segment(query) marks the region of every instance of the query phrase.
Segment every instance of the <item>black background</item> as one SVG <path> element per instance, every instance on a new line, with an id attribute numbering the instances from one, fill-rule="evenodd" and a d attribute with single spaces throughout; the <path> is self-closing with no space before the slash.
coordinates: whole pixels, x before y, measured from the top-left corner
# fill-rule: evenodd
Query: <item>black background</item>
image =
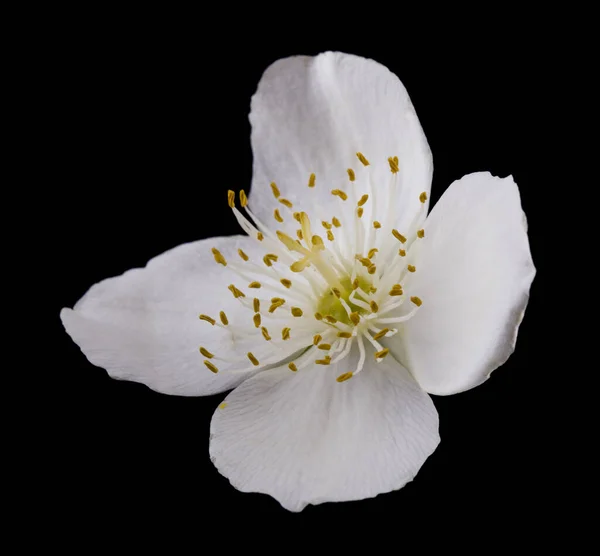
<path id="1" fill-rule="evenodd" d="M 346 521 L 349 525 L 385 516 L 403 527 L 422 520 L 433 526 L 455 519 L 468 529 L 473 519 L 498 519 L 525 526 L 532 516 L 553 507 L 547 488 L 546 432 L 549 425 L 543 408 L 546 351 L 541 338 L 544 258 L 542 241 L 538 147 L 541 131 L 543 85 L 549 80 L 548 61 L 534 39 L 514 28 L 471 30 L 442 38 L 425 30 L 418 38 L 404 39 L 389 31 L 368 38 L 355 29 L 334 34 L 307 30 L 290 38 L 283 28 L 241 35 L 231 29 L 204 23 L 198 28 L 183 19 L 165 22 L 157 15 L 149 21 L 141 18 L 91 20 L 55 40 L 59 53 L 52 61 L 47 110 L 62 137 L 48 168 L 62 183 L 52 194 L 61 211 L 52 226 L 59 237 L 52 261 L 57 271 L 52 288 L 57 336 L 52 348 L 57 360 L 53 383 L 61 391 L 52 412 L 60 418 L 51 456 L 57 467 L 52 473 L 61 501 L 69 508 L 69 523 L 95 527 L 105 536 L 115 524 L 161 521 L 181 514 L 203 526 L 222 521 L 289 524 Z M 433 204 L 452 181 L 468 173 L 487 169 L 498 176 L 514 175 L 528 219 L 533 260 L 538 270 L 514 355 L 483 386 L 452 397 L 433 397 L 440 416 L 441 443 L 413 481 L 401 490 L 369 500 L 307 507 L 301 514 L 289 514 L 267 495 L 239 493 L 212 466 L 208 455 L 209 421 L 224 394 L 205 398 L 172 397 L 156 393 L 140 384 L 112 381 L 103 370 L 91 365 L 61 327 L 57 316 L 61 307 L 72 307 L 93 283 L 145 264 L 148 259 L 183 242 L 239 232 L 225 201 L 226 189 L 249 188 L 252 164 L 248 104 L 263 71 L 276 59 L 295 54 L 314 54 L 331 48 L 377 59 L 399 76 L 409 92 L 434 155 Z"/>

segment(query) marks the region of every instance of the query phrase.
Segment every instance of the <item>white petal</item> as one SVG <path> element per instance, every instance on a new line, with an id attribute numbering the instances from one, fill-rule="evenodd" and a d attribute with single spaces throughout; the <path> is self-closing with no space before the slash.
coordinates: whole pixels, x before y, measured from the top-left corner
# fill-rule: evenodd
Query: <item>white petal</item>
<path id="1" fill-rule="evenodd" d="M 241 280 L 228 268 L 216 263 L 211 252 L 212 247 L 217 247 L 229 261 L 237 256 L 237 249 L 241 248 L 251 257 L 265 254 L 253 239 L 243 236 L 233 236 L 208 239 L 181 245 L 151 260 L 145 268 L 133 269 L 118 277 L 110 278 L 94 285 L 78 302 L 73 309 L 62 309 L 61 318 L 66 330 L 93 364 L 105 368 L 113 378 L 140 382 L 159 392 L 189 396 L 214 394 L 234 387 L 249 375 L 223 373 L 228 364 L 213 360 L 221 372 L 214 374 L 204 366 L 199 347 L 203 346 L 214 354 L 231 357 L 235 350 L 229 332 L 198 319 L 200 312 L 219 320 L 219 311 L 224 310 L 231 323 L 242 317 L 251 328 L 251 313 L 238 302 L 227 289 L 227 285 Z"/>
<path id="2" fill-rule="evenodd" d="M 335 52 L 328 52 L 315 57 L 297 56 L 277 61 L 266 70 L 253 97 L 250 118 L 252 129 L 251 139 L 254 156 L 253 178 L 250 201 L 255 212 L 265 220 L 270 219 L 274 208 L 282 208 L 271 193 L 270 182 L 277 182 L 283 197 L 295 202 L 295 210 L 307 210 L 319 206 L 323 216 L 336 216 L 339 201 L 329 193 L 334 188 L 345 188 L 348 183 L 347 168 L 363 171 L 355 152 L 361 152 L 369 159 L 374 187 L 380 189 L 388 184 L 391 175 L 387 159 L 391 156 L 399 156 L 400 182 L 403 189 L 402 197 L 397 199 L 399 216 L 413 213 L 419 206 L 418 195 L 424 191 L 429 193 L 433 166 L 429 147 L 407 92 L 399 79 L 386 68 L 373 60 Z M 316 173 L 316 188 L 308 189 L 307 183 L 311 173 Z"/>
<path id="3" fill-rule="evenodd" d="M 365 368 L 347 382 L 337 383 L 336 377 L 356 366 L 357 352 L 335 365 L 306 367 L 295 373 L 284 367 L 262 372 L 245 382 L 227 396 L 224 406 L 216 410 L 211 423 L 210 455 L 216 467 L 238 489 L 245 492 L 262 492 L 275 497 L 287 510 L 300 511 L 308 504 L 368 498 L 400 488 L 412 479 L 439 442 L 437 413 L 431 400 L 412 379 L 409 373 L 390 357 L 379 364 L 374 363 L 372 350 Z"/>
<path id="4" fill-rule="evenodd" d="M 415 261 L 417 269 L 407 286 L 408 291 L 422 299 L 423 303 L 416 316 L 406 323 L 402 336 L 404 355 L 400 354 L 399 346 L 391 345 L 392 350 L 408 367 L 421 386 L 430 393 L 444 395 L 460 392 L 474 387 L 485 381 L 493 370 L 504 363 L 514 349 L 518 328 L 527 305 L 529 288 L 535 273 L 528 242 L 526 220 L 521 205 L 518 189 L 512 177 L 502 179 L 482 172 L 468 175 L 452 184 L 433 209 L 425 224 L 425 238 L 420 241 L 418 257 Z"/>

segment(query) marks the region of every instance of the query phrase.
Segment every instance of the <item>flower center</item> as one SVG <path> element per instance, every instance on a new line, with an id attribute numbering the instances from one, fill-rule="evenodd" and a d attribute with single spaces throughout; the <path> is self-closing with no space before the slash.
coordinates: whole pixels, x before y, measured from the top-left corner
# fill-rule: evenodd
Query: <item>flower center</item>
<path id="1" fill-rule="evenodd" d="M 394 326 L 411 318 L 422 304 L 421 299 L 404 292 L 406 278 L 416 271 L 413 245 L 426 236 L 422 226 L 425 215 L 426 192 L 420 194 L 420 208 L 402 233 L 395 228 L 400 192 L 398 183 L 399 159 L 391 156 L 387 161 L 391 172 L 388 184 L 374 184 L 369 162 L 362 153 L 356 153 L 361 166 L 347 170 L 348 183 L 330 191 L 339 203 L 335 215 L 317 214 L 312 221 L 307 212 L 294 210 L 293 204 L 283 196 L 275 183 L 271 184 L 273 195 L 281 206 L 274 210 L 275 230 L 261 222 L 248 206 L 246 194 L 240 190 L 239 201 L 245 215 L 236 207 L 234 191 L 228 191 L 228 201 L 242 229 L 265 249 L 261 260 L 253 260 L 242 250 L 237 250 L 242 263 L 228 262 L 216 248 L 212 250 L 216 262 L 230 268 L 247 284 L 245 288 L 230 284 L 227 289 L 248 311 L 248 318 L 242 322 L 231 322 L 222 310 L 218 320 L 208 315 L 200 315 L 200 319 L 228 331 L 236 347 L 252 346 L 243 360 L 230 359 L 201 347 L 204 363 L 212 372 L 219 372 L 218 361 L 222 361 L 229 372 L 246 372 L 287 359 L 294 353 L 300 354 L 287 364 L 295 372 L 309 365 L 329 365 L 345 359 L 354 344 L 358 346 L 359 356 L 357 368 L 340 375 L 337 380 L 342 383 L 362 370 L 366 359 L 365 340 L 374 346 L 377 363 L 390 352 L 381 342 L 399 332 Z M 309 192 L 316 187 L 316 176 L 312 173 L 308 179 Z M 314 222 L 321 222 L 324 238 L 313 230 Z M 318 203 L 312 203 L 318 213 L 323 209 Z"/>

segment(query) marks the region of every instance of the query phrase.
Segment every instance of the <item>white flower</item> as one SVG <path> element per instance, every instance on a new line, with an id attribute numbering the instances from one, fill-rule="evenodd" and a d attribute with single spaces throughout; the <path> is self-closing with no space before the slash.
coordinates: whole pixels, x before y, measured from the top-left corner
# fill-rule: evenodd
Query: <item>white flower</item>
<path id="1" fill-rule="evenodd" d="M 292 512 L 322 502 L 360 499 L 397 489 L 411 480 L 439 442 L 437 412 L 427 393 L 444 395 L 464 391 L 482 383 L 512 352 L 534 274 L 518 189 L 512 178 L 499 179 L 487 173 L 473 173 L 452 184 L 428 217 L 427 211 L 432 172 L 431 153 L 405 88 L 393 74 L 374 61 L 337 52 L 313 57 L 294 57 L 275 62 L 265 73 L 252 100 L 251 116 L 254 171 L 250 200 L 229 191 L 229 203 L 247 236 L 219 237 L 182 245 L 153 259 L 146 266 L 94 285 L 72 310 L 64 308 L 60 315 L 67 331 L 93 364 L 106 368 L 112 377 L 141 382 L 162 393 L 206 396 L 236 387 L 216 410 L 211 425 L 210 455 L 218 469 L 239 490 L 268 493 Z"/>

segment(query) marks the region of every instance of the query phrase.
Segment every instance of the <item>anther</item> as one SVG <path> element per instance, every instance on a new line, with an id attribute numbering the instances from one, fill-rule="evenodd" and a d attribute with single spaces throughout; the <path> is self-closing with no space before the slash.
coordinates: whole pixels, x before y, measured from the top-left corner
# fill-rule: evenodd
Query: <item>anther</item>
<path id="1" fill-rule="evenodd" d="M 369 303 L 371 310 L 373 313 L 377 313 L 379 309 L 378 304 L 373 300 Z"/>
<path id="2" fill-rule="evenodd" d="M 261 288 L 261 283 L 257 281 L 253 281 L 247 286 L 250 288 L 257 289 Z"/>
<path id="3" fill-rule="evenodd" d="M 415 296 L 414 296 L 410 298 L 411 302 L 414 304 L 418 307 L 419 307 L 422 305 L 422 301 L 419 297 Z"/>
<path id="4" fill-rule="evenodd" d="M 328 230 L 330 230 L 332 227 L 333 226 L 329 223 L 325 221 L 322 221 L 321 223 L 324 228 Z"/>
<path id="5" fill-rule="evenodd" d="M 423 238 L 425 234 L 424 231 L 424 229 L 421 229 L 417 231 L 417 235 L 419 238 Z"/>
<path id="6" fill-rule="evenodd" d="M 270 186 L 272 190 L 274 196 L 277 200 L 279 198 L 281 194 L 275 182 L 271 182 Z"/>
<path id="7" fill-rule="evenodd" d="M 303 240 L 303 233 L 301 229 L 298 229 L 297 232 L 297 236 L 299 240 Z"/>
<path id="8" fill-rule="evenodd" d="M 261 316 L 259 313 L 255 313 L 253 317 L 253 321 L 256 328 L 259 328 L 261 325 Z"/>
<path id="9" fill-rule="evenodd" d="M 282 340 L 288 340 L 290 337 L 291 328 L 287 327 L 286 327 L 282 329 Z"/>
<path id="10" fill-rule="evenodd" d="M 395 284 L 389 292 L 389 295 L 392 296 L 399 296 L 403 295 L 403 291 L 401 286 Z"/>
<path id="11" fill-rule="evenodd" d="M 349 179 L 349 181 L 354 182 L 355 180 L 356 179 L 354 170 L 350 168 L 348 168 L 347 171 Z"/>
<path id="12" fill-rule="evenodd" d="M 360 283 L 358 278 L 355 278 L 353 282 L 352 283 L 353 290 L 357 290 L 359 287 Z"/>
<path id="13" fill-rule="evenodd" d="M 348 380 L 353 377 L 353 372 L 347 372 L 340 375 L 336 378 L 336 381 L 340 383 Z"/>
<path id="14" fill-rule="evenodd" d="M 311 173 L 308 183 L 308 187 L 312 188 L 315 187 L 316 177 L 315 173 Z"/>
<path id="15" fill-rule="evenodd" d="M 377 270 L 375 265 L 373 264 L 368 268 L 367 272 L 372 275 L 375 274 L 376 270 Z"/>
<path id="16" fill-rule="evenodd" d="M 228 404 L 225 402 L 221 403 L 218 407 L 220 409 L 224 409 L 226 408 Z"/>
<path id="17" fill-rule="evenodd" d="M 389 332 L 389 328 L 385 328 L 373 336 L 373 340 L 377 340 L 383 337 Z"/>
<path id="18" fill-rule="evenodd" d="M 380 229 L 381 227 L 381 226 L 380 222 L 375 220 L 374 222 L 373 220 L 373 227 L 376 229 Z"/>
<path id="19" fill-rule="evenodd" d="M 416 271 L 416 267 L 413 265 L 408 265 L 407 268 L 408 271 L 412 273 L 414 273 Z"/>
<path id="20" fill-rule="evenodd" d="M 361 152 L 357 152 L 356 155 L 357 157 L 364 166 L 368 166 L 370 164 L 368 160 L 366 158 Z"/>
<path id="21" fill-rule="evenodd" d="M 275 209 L 274 212 L 274 216 L 275 220 L 281 223 L 284 221 L 280 214 L 278 209 Z"/>
<path id="22" fill-rule="evenodd" d="M 205 357 L 209 359 L 211 359 L 215 356 L 214 355 L 203 347 L 200 347 L 199 350 L 201 354 Z"/>
<path id="23" fill-rule="evenodd" d="M 319 321 L 321 321 L 323 320 L 323 316 L 318 312 L 317 311 L 314 315 L 314 318 Z"/>
<path id="24" fill-rule="evenodd" d="M 335 324 L 338 322 L 336 318 L 330 315 L 328 315 L 324 317 L 324 320 L 331 324 Z"/>
<path id="25" fill-rule="evenodd" d="M 360 321 L 360 315 L 356 312 L 352 312 L 349 316 L 350 320 L 352 321 L 354 325 L 358 325 Z"/>
<path id="26" fill-rule="evenodd" d="M 332 291 L 337 298 L 339 299 L 341 297 L 341 293 L 339 289 L 334 287 L 333 286 Z"/>
<path id="27" fill-rule="evenodd" d="M 337 333 L 337 336 L 341 338 L 345 338 L 347 339 L 352 337 L 352 333 L 348 332 L 341 331 Z"/>
<path id="28" fill-rule="evenodd" d="M 330 356 L 326 356 L 322 359 L 318 360 L 315 361 L 316 364 L 325 365 L 329 365 L 331 361 L 331 357 Z"/>
<path id="29" fill-rule="evenodd" d="M 398 254 L 403 257 L 406 256 L 406 251 L 403 249 L 399 249 Z"/>
<path id="30" fill-rule="evenodd" d="M 212 363 L 210 361 L 204 360 L 204 363 L 207 368 L 215 374 L 219 372 L 219 369 Z"/>
<path id="31" fill-rule="evenodd" d="M 331 345 L 326 343 L 325 343 L 318 345 L 318 349 L 325 351 L 329 351 L 331 349 Z"/>
<path id="32" fill-rule="evenodd" d="M 271 338 L 266 327 L 261 327 L 261 330 L 262 334 L 266 341 L 270 341 L 271 339 Z"/>
<path id="33" fill-rule="evenodd" d="M 319 344 L 322 338 L 322 336 L 318 334 L 314 336 L 313 340 L 313 344 L 316 346 Z"/>
<path id="34" fill-rule="evenodd" d="M 292 362 L 291 361 L 288 365 L 288 367 L 291 371 L 296 372 L 298 370 L 296 365 Z"/>
<path id="35" fill-rule="evenodd" d="M 341 223 L 338 219 L 337 217 L 333 217 L 332 220 L 333 227 L 334 226 L 338 228 L 341 227 Z"/>
<path id="36" fill-rule="evenodd" d="M 248 359 L 251 361 L 254 366 L 259 366 L 260 363 L 259 362 L 257 358 L 250 352 L 248 352 L 247 355 Z"/>
<path id="37" fill-rule="evenodd" d="M 388 160 L 391 172 L 394 174 L 398 173 L 399 169 L 397 161 L 392 157 L 389 157 Z"/>
<path id="38" fill-rule="evenodd" d="M 428 197 L 426 192 L 422 192 L 419 197 L 421 203 L 425 203 Z"/>
<path id="39" fill-rule="evenodd" d="M 228 288 L 232 293 L 236 299 L 239 298 L 245 297 L 245 294 L 237 288 L 232 284 L 228 286 Z"/>
<path id="40" fill-rule="evenodd" d="M 400 241 L 402 243 L 406 243 L 407 240 L 406 237 L 401 234 L 395 229 L 394 230 L 393 228 L 392 233 L 396 239 Z"/>
<path id="41" fill-rule="evenodd" d="M 244 190 L 240 190 L 239 193 L 239 197 L 240 203 L 242 207 L 246 207 L 248 201 L 245 193 Z"/>
<path id="42" fill-rule="evenodd" d="M 378 252 L 378 250 L 377 248 L 373 248 L 369 250 L 367 258 L 370 259 L 372 259 L 374 255 Z"/>
<path id="43" fill-rule="evenodd" d="M 357 215 L 360 219 L 361 218 L 364 212 L 364 209 L 362 207 L 358 207 L 357 211 Z"/>
<path id="44" fill-rule="evenodd" d="M 301 222 L 301 213 L 299 212 L 294 212 L 293 214 L 293 218 L 299 222 L 300 224 Z"/>
<path id="45" fill-rule="evenodd" d="M 235 208 L 235 192 L 232 190 L 228 190 L 228 204 L 230 208 Z"/>
<path id="46" fill-rule="evenodd" d="M 359 203 L 357 203 L 359 207 L 363 206 L 368 200 L 369 196 L 368 194 L 364 194 L 358 202 Z"/>
<path id="47" fill-rule="evenodd" d="M 238 249 L 238 253 L 241 258 L 245 261 L 248 261 L 249 259 L 249 258 L 245 252 L 241 249 Z"/>
<path id="48" fill-rule="evenodd" d="M 331 191 L 331 193 L 332 195 L 340 197 L 343 201 L 347 200 L 348 197 L 346 193 L 343 191 L 339 189 L 335 189 Z"/>
<path id="49" fill-rule="evenodd" d="M 282 198 L 278 198 L 279 202 L 285 206 L 291 209 L 293 206 L 293 205 L 289 200 Z"/>
<path id="50" fill-rule="evenodd" d="M 214 326 L 216 322 L 214 319 L 209 316 L 204 314 L 200 314 L 199 317 L 199 319 L 210 323 L 210 324 Z"/>
<path id="51" fill-rule="evenodd" d="M 389 352 L 389 350 L 388 348 L 384 348 L 384 349 L 375 353 L 375 358 L 378 359 L 382 359 L 386 357 Z"/>
<path id="52" fill-rule="evenodd" d="M 226 260 L 219 250 L 215 248 L 212 248 L 211 250 L 213 254 L 214 258 L 216 262 L 223 265 L 223 266 L 227 266 L 227 262 Z"/>
<path id="53" fill-rule="evenodd" d="M 224 311 L 220 311 L 219 316 L 221 321 L 223 325 L 227 326 L 229 323 L 228 319 Z"/>
<path id="54" fill-rule="evenodd" d="M 292 315 L 295 317 L 300 317 L 303 315 L 303 311 L 300 308 L 296 307 L 292 307 L 291 310 Z"/>
<path id="55" fill-rule="evenodd" d="M 260 232 L 258 232 L 256 237 L 258 241 L 263 241 L 264 237 L 264 235 Z"/>
<path id="56" fill-rule="evenodd" d="M 330 241 L 334 241 L 335 238 L 334 235 L 331 230 L 327 230 L 327 234 L 326 235 L 328 240 Z"/>
<path id="57" fill-rule="evenodd" d="M 260 311 L 260 301 L 258 298 L 254 298 L 253 301 L 253 308 L 255 313 L 259 313 Z"/>

